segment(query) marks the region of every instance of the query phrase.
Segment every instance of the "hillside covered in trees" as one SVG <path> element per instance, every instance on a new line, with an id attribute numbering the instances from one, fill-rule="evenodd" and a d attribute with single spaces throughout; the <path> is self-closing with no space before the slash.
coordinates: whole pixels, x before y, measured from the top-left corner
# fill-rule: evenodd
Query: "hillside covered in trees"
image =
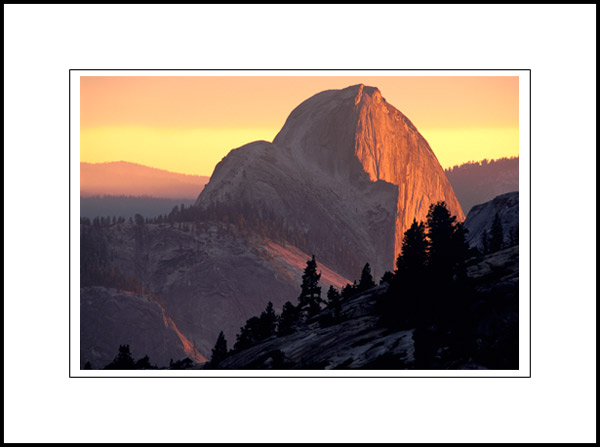
<path id="1" fill-rule="evenodd" d="M 457 165 L 444 171 L 461 205 L 463 211 L 466 216 L 473 206 L 486 202 L 501 194 L 519 190 L 519 157 L 512 157 L 493 160 L 486 160 L 469 162 L 461 165 Z"/>
<path id="2" fill-rule="evenodd" d="M 270 302 L 262 313 L 249 319 L 239 332 L 230 351 L 223 332 L 219 336 L 206 369 L 518 369 L 518 245 L 500 243 L 483 253 L 476 249 L 470 249 L 466 241 L 466 229 L 448 212 L 444 202 L 431 205 L 426 222 L 414 222 L 405 234 L 394 272 L 386 272 L 377 283 L 372 276 L 369 264 L 365 264 L 360 279 L 338 290 L 332 286 L 325 292 L 319 285 L 320 276 L 314 256 L 307 261 L 297 300 L 286 302 L 281 313 L 276 315 Z"/>

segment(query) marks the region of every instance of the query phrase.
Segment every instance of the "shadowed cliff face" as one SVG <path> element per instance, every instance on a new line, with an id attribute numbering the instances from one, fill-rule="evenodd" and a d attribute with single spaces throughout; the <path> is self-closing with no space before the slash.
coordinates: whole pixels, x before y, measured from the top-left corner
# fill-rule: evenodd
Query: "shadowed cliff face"
<path id="1" fill-rule="evenodd" d="M 403 235 L 414 219 L 425 220 L 430 203 L 445 201 L 451 213 L 464 220 L 463 212 L 437 159 L 426 141 L 404 115 L 385 101 L 378 89 L 360 84 L 340 90 L 329 90 L 313 96 L 294 109 L 273 142 L 255 142 L 232 151 L 219 164 L 196 204 L 202 208 L 249 209 L 260 210 L 261 215 L 274 216 L 286 224 L 286 229 L 301 235 L 306 242 L 299 248 L 315 254 L 333 268 L 350 277 L 357 277 L 364 262 L 369 261 L 377 275 L 393 268 L 394 261 L 401 248 Z"/>

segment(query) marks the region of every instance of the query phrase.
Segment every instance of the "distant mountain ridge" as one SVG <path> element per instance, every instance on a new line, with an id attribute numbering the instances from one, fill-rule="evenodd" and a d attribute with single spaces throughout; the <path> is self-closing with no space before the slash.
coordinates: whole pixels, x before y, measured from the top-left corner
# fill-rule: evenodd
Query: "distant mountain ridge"
<path id="1" fill-rule="evenodd" d="M 100 196 L 80 197 L 80 217 L 85 217 L 92 220 L 96 217 L 123 217 L 126 219 L 133 218 L 138 214 L 151 219 L 163 215 L 167 215 L 172 211 L 175 206 L 180 207 L 183 205 L 187 207 L 191 206 L 195 201 L 194 199 L 184 198 L 159 198 L 147 196 L 128 196 L 122 195 L 116 196 L 108 195 Z"/>
<path id="2" fill-rule="evenodd" d="M 486 202 L 501 194 L 519 190 L 519 157 L 502 158 L 493 160 L 472 161 L 444 170 L 460 203 L 465 214 L 468 214 L 473 206 Z"/>
<path id="3" fill-rule="evenodd" d="M 210 178 L 204 176 L 181 174 L 149 167 L 139 164 L 122 161 L 102 163 L 80 163 L 80 196 L 85 197 L 109 195 L 116 196 L 148 196 L 159 198 L 180 199 L 178 198 L 195 199 L 202 190 Z"/>

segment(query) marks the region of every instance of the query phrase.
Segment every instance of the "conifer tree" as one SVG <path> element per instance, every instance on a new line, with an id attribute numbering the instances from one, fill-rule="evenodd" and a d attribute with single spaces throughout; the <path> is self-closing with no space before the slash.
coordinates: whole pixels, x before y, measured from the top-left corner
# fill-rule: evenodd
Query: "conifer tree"
<path id="1" fill-rule="evenodd" d="M 210 362 L 210 367 L 217 367 L 220 362 L 227 357 L 228 352 L 227 347 L 227 342 L 225 337 L 223 331 L 221 331 L 217 339 L 215 346 L 212 350 L 212 354 Z"/>
<path id="2" fill-rule="evenodd" d="M 339 292 L 332 286 L 334 285 L 330 285 L 330 288 L 328 289 L 327 296 L 327 303 L 328 307 L 334 306 L 338 304 L 340 301 L 341 297 Z"/>
<path id="3" fill-rule="evenodd" d="M 402 247 L 396 261 L 396 268 L 387 294 L 382 300 L 379 305 L 382 320 L 388 327 L 411 327 L 416 317 L 417 303 L 422 298 L 425 285 L 425 274 L 427 263 L 427 253 L 428 245 L 425 234 L 425 226 L 422 222 L 418 223 L 414 218 L 412 225 L 404 234 Z"/>
<path id="4" fill-rule="evenodd" d="M 273 305 L 271 301 L 269 301 L 266 307 L 265 311 L 263 311 L 259 318 L 259 325 L 257 337 L 259 340 L 263 340 L 272 336 L 275 335 L 277 323 L 277 316 L 274 311 Z"/>
<path id="5" fill-rule="evenodd" d="M 489 236 L 487 230 L 484 229 L 484 230 L 481 237 L 481 241 L 483 254 L 487 254 L 489 251 Z"/>
<path id="6" fill-rule="evenodd" d="M 465 238 L 466 232 L 463 226 L 456 223 L 456 216 L 452 216 L 446 207 L 446 203 L 442 201 L 431 205 L 427 217 L 427 238 L 429 239 L 428 246 L 428 269 L 431 275 L 437 282 L 437 286 L 443 287 L 452 280 L 454 274 L 457 266 L 464 261 L 466 255 L 463 247 L 467 247 Z"/>
<path id="7" fill-rule="evenodd" d="M 119 352 L 113 361 L 103 369 L 120 370 L 130 370 L 135 369 L 135 363 L 130 351 L 129 345 L 120 345 Z"/>
<path id="8" fill-rule="evenodd" d="M 342 290 L 341 295 L 342 299 L 345 300 L 353 296 L 355 292 L 352 285 L 348 283 Z"/>
<path id="9" fill-rule="evenodd" d="M 496 213 L 492 224 L 490 232 L 489 249 L 492 252 L 498 251 L 502 249 L 504 244 L 503 234 L 503 230 L 499 215 L 500 214 Z"/>
<path id="10" fill-rule="evenodd" d="M 259 330 L 260 322 L 260 318 L 255 316 L 247 320 L 245 326 L 241 327 L 239 332 L 236 336 L 236 342 L 234 346 L 235 351 L 246 349 L 254 345 L 258 340 L 257 334 L 261 331 Z"/>
<path id="11" fill-rule="evenodd" d="M 425 226 L 422 222 L 418 223 L 414 218 L 412 225 L 404 234 L 401 252 L 396 261 L 396 275 L 400 276 L 409 277 L 421 276 L 427 262 L 427 253 L 428 245 L 425 234 Z"/>
<path id="12" fill-rule="evenodd" d="M 311 260 L 307 261 L 307 265 L 304 271 L 302 278 L 301 293 L 299 297 L 299 305 L 300 311 L 309 317 L 316 315 L 320 310 L 320 304 L 322 301 L 320 294 L 321 294 L 321 288 L 318 284 L 321 274 L 317 273 L 317 265 L 314 254 Z"/>
<path id="13" fill-rule="evenodd" d="M 466 237 L 468 230 L 462 222 L 457 222 L 452 237 L 452 248 L 455 266 L 454 265 L 455 271 L 460 277 L 466 275 L 466 272 L 464 264 L 469 256 L 469 245 L 466 239 Z"/>
<path id="14" fill-rule="evenodd" d="M 294 325 L 298 322 L 298 311 L 296 307 L 289 301 L 287 301 L 282 308 L 282 312 L 278 319 L 277 334 L 279 336 L 290 335 L 293 331 Z"/>
<path id="15" fill-rule="evenodd" d="M 149 357 L 150 356 L 146 355 L 144 357 L 136 361 L 135 365 L 135 369 L 155 369 L 156 367 L 150 363 Z"/>
<path id="16" fill-rule="evenodd" d="M 385 283 L 390 284 L 392 281 L 394 277 L 394 275 L 392 272 L 388 271 L 386 271 L 382 276 L 379 283 L 380 285 Z"/>
<path id="17" fill-rule="evenodd" d="M 362 271 L 360 281 L 357 287 L 358 291 L 364 291 L 369 289 L 375 286 L 375 284 L 373 280 L 369 263 L 366 263 Z"/>

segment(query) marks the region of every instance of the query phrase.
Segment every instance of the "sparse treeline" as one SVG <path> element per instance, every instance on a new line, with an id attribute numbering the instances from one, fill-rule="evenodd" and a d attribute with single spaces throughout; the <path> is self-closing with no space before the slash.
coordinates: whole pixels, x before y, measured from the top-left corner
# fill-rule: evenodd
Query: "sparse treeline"
<path id="1" fill-rule="evenodd" d="M 491 226 L 490 231 L 484 230 L 481 236 L 481 250 L 483 254 L 491 253 L 507 247 L 518 245 L 519 241 L 519 237 L 518 226 L 511 228 L 508 235 L 508 240 L 505 236 L 501 221 L 498 213 L 495 213 L 495 216 Z"/>
<path id="2" fill-rule="evenodd" d="M 148 218 L 138 214 L 126 220 L 123 216 L 98 216 L 91 220 L 85 217 L 80 218 L 81 225 L 99 227 L 108 227 L 124 224 L 151 224 L 165 225 L 185 231 L 193 231 L 200 223 L 209 222 L 219 223 L 227 228 L 234 228 L 242 235 L 252 234 L 272 240 L 283 245 L 289 244 L 302 250 L 310 253 L 315 245 L 322 250 L 323 256 L 322 261 L 326 263 L 335 259 L 341 263 L 344 271 L 359 271 L 361 265 L 357 263 L 355 255 L 356 249 L 352 245 L 340 240 L 332 241 L 329 234 L 325 231 L 310 228 L 306 231 L 300 230 L 288 221 L 279 216 L 270 209 L 257 209 L 249 204 L 242 204 L 235 208 L 217 205 L 211 206 L 206 209 L 194 206 L 187 206 L 183 203 L 174 207 L 171 211 L 153 218 Z"/>
<path id="3" fill-rule="evenodd" d="M 108 237 L 105 227 L 99 226 L 81 224 L 80 229 L 80 287 L 95 286 L 101 286 L 110 287 L 141 294 L 145 292 L 143 285 L 136 277 L 125 275 L 117 268 L 112 264 L 113 256 L 109 248 Z"/>
<path id="4" fill-rule="evenodd" d="M 494 160 L 473 161 L 444 170 L 465 215 L 476 205 L 486 202 L 503 193 L 519 190 L 519 157 L 506 157 Z"/>
<path id="5" fill-rule="evenodd" d="M 160 368 L 150 362 L 150 357 L 146 355 L 137 360 L 134 359 L 128 344 L 124 344 L 119 346 L 118 352 L 113 361 L 101 368 L 95 368 L 88 360 L 82 369 L 87 370 L 97 369 L 112 370 L 141 370 L 166 369 L 163 367 Z M 188 369 L 195 364 L 189 357 L 174 362 L 171 358 L 168 369 L 175 370 Z"/>
<path id="6" fill-rule="evenodd" d="M 466 241 L 467 229 L 448 211 L 445 202 L 439 202 L 430 206 L 426 222 L 414 222 L 404 235 L 402 249 L 397 259 L 395 272 L 384 272 L 379 285 L 387 285 L 387 291 L 378 293 L 375 311 L 379 316 L 381 325 L 392 330 L 413 330 L 415 369 L 451 368 L 454 362 L 480 361 L 496 369 L 518 368 L 518 319 L 505 318 L 518 303 L 518 291 L 514 290 L 506 296 L 476 292 L 466 275 L 467 260 L 480 258 L 481 254 L 477 249 L 470 249 Z M 307 263 L 302 279 L 301 290 L 296 305 L 286 302 L 280 315 L 275 314 L 271 301 L 260 316 L 250 318 L 242 328 L 232 349 L 227 352 L 225 336 L 220 333 L 208 368 L 216 368 L 227 357 L 271 338 L 288 336 L 307 324 L 317 321 L 323 328 L 344 321 L 343 302 L 376 287 L 368 263 L 364 266 L 359 283 L 348 284 L 339 291 L 331 286 L 327 292 L 325 301 L 321 297 L 320 276 L 314 255 Z M 281 351 L 277 357 L 283 366 L 287 360 Z M 493 245 L 492 249 L 497 250 L 503 246 Z M 501 231 L 497 223 L 495 233 Z"/>
<path id="7" fill-rule="evenodd" d="M 343 321 L 345 316 L 341 315 L 342 302 L 375 286 L 368 263 L 364 266 L 359 283 L 348 284 L 343 288 L 341 293 L 331 285 L 328 290 L 325 301 L 321 296 L 321 289 L 319 282 L 321 275 L 318 271 L 317 261 L 314 256 L 308 261 L 302 277 L 301 291 L 296 306 L 288 300 L 283 306 L 281 314 L 277 315 L 274 311 L 272 302 L 268 302 L 266 308 L 259 316 L 251 317 L 240 330 L 236 337 L 236 342 L 231 350 L 227 351 L 227 342 L 222 331 L 219 335 L 211 359 L 205 368 L 218 368 L 220 363 L 231 354 L 239 352 L 271 338 L 291 335 L 301 327 L 316 321 L 323 328 Z M 286 364 L 285 356 L 280 352 L 276 352 L 274 358 L 282 365 Z"/>
<path id="8" fill-rule="evenodd" d="M 460 165 L 455 165 L 445 170 L 446 174 L 455 172 L 459 170 L 466 170 L 475 169 L 483 167 L 489 167 L 491 168 L 497 165 L 513 165 L 518 168 L 518 163 L 519 159 L 518 155 L 513 157 L 503 157 L 496 159 L 488 160 L 487 158 L 479 161 L 471 161 L 464 163 Z"/>

